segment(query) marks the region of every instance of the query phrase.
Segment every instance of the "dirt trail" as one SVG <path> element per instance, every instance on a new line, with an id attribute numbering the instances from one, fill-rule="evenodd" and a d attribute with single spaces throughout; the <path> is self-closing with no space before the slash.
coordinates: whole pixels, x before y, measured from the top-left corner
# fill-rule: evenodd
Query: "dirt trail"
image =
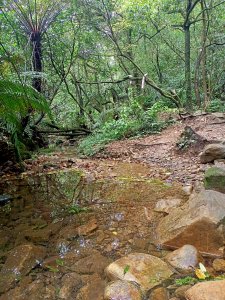
<path id="1" fill-rule="evenodd" d="M 59 169 L 65 169 L 78 168 L 82 170 L 93 179 L 106 178 L 113 178 L 118 176 L 125 177 L 136 177 L 159 178 L 169 183 L 175 182 L 179 182 L 183 184 L 190 184 L 202 181 L 205 169 L 209 167 L 200 163 L 199 158 L 199 154 L 203 148 L 203 144 L 198 144 L 185 150 L 178 150 L 176 144 L 185 127 L 189 126 L 198 134 L 208 141 L 213 141 L 220 142 L 225 140 L 225 114 L 220 113 L 209 114 L 196 116 L 179 121 L 158 134 L 137 138 L 128 139 L 113 142 L 106 146 L 105 150 L 90 159 L 81 159 L 77 158 L 76 150 L 74 146 L 70 147 L 62 147 L 60 150 L 49 155 L 40 155 L 35 159 L 30 159 L 25 161 L 26 169 L 26 173 L 34 174 L 52 171 Z M 135 163 L 129 168 L 129 162 Z M 121 164 L 121 162 L 126 162 L 126 167 Z"/>
<path id="2" fill-rule="evenodd" d="M 178 150 L 176 144 L 181 134 L 186 126 L 190 126 L 194 131 L 208 141 L 213 141 L 220 142 L 225 140 L 225 115 L 221 113 L 211 114 L 198 116 L 181 121 L 169 127 L 159 134 L 133 139 L 113 142 L 107 146 L 103 153 L 98 155 L 98 157 L 108 157 L 126 161 L 132 161 L 144 163 L 151 167 L 151 176 L 159 177 L 167 181 L 179 181 L 183 183 L 190 183 L 201 180 L 205 170 L 208 166 L 200 163 L 198 156 L 202 149 L 203 145 L 197 145 L 186 150 Z"/>

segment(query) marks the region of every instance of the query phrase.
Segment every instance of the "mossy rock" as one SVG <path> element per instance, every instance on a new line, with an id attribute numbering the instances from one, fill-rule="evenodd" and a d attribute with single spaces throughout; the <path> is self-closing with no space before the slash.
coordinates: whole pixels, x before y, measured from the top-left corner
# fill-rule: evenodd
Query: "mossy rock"
<path id="1" fill-rule="evenodd" d="M 205 189 L 214 190 L 219 191 L 217 192 L 225 193 L 225 169 L 217 167 L 213 167 L 206 170 L 204 180 Z"/>

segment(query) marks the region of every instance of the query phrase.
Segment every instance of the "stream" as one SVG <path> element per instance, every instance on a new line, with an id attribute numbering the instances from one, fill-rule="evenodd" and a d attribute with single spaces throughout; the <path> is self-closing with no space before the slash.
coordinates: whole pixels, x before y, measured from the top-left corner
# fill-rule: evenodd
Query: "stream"
<path id="1" fill-rule="evenodd" d="M 23 175 L 19 178 L 9 179 L 0 185 L 0 194 L 11 197 L 8 203 L 0 207 L 0 220 L 1 224 L 0 233 L 0 300 L 15 299 L 23 300 L 56 299 L 98 300 L 103 299 L 104 288 L 107 282 L 104 272 L 105 267 L 113 261 L 127 254 L 134 252 L 147 253 L 162 258 L 166 253 L 157 242 L 155 231 L 156 226 L 163 214 L 154 212 L 154 207 L 157 200 L 172 197 L 178 197 L 185 200 L 185 195 L 182 191 L 182 186 L 165 183 L 157 179 L 150 180 L 145 176 L 141 176 L 136 170 L 137 166 L 127 163 L 127 167 L 123 164 L 120 168 L 132 170 L 129 174 L 117 174 L 112 178 L 105 178 L 97 180 L 85 175 L 81 171 L 73 169 L 62 171 L 56 171 L 33 176 Z M 140 172 L 140 164 L 137 168 Z"/>

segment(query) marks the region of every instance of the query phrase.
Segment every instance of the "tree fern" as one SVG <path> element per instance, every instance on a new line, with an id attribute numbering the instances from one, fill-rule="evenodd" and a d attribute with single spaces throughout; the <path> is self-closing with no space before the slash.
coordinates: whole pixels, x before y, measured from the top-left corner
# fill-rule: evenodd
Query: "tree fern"
<path id="1" fill-rule="evenodd" d="M 27 115 L 29 109 L 31 109 L 35 111 L 44 112 L 50 115 L 50 109 L 46 100 L 43 96 L 30 86 L 15 82 L 0 79 L 0 126 L 3 130 L 9 134 L 12 142 L 15 148 L 15 151 L 19 160 L 20 158 L 20 150 L 24 147 L 22 138 L 23 134 L 23 129 L 21 123 L 22 119 Z"/>

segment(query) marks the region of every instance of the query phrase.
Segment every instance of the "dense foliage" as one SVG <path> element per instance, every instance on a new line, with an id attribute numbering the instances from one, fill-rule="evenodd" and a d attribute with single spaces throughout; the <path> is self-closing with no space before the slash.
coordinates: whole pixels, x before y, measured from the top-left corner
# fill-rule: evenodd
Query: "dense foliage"
<path id="1" fill-rule="evenodd" d="M 185 110 L 192 111 L 196 109 L 213 111 L 224 110 L 225 92 L 225 76 L 224 67 L 225 53 L 224 16 L 225 0 L 123 0 L 119 1 L 109 0 L 66 0 L 62 1 L 52 0 L 6 0 L 0 2 L 0 81 L 0 106 L 1 130 L 12 136 L 18 131 L 22 143 L 24 138 L 23 132 L 38 131 L 50 123 L 57 129 L 79 128 L 88 129 L 94 133 L 85 139 L 79 147 L 82 152 L 89 155 L 99 150 L 109 141 L 149 132 L 155 132 L 163 128 L 168 123 L 160 120 L 158 112 Z M 47 106 L 51 109 L 51 119 Z"/>

